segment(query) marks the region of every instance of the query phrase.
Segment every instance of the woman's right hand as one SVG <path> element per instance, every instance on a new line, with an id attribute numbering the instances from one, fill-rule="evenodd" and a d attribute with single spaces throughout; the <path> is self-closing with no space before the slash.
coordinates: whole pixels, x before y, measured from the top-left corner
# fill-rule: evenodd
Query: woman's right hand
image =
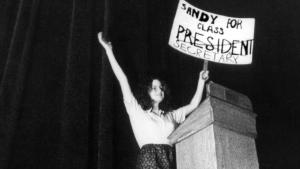
<path id="1" fill-rule="evenodd" d="M 111 42 L 108 42 L 104 40 L 103 36 L 103 32 L 99 32 L 98 35 L 98 39 L 100 43 L 104 48 L 106 50 L 112 50 L 112 47 Z"/>

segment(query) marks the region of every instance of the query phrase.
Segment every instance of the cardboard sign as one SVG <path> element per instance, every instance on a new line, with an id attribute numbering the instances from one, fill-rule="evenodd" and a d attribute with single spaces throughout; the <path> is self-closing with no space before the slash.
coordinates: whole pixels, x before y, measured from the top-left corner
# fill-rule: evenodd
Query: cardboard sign
<path id="1" fill-rule="evenodd" d="M 178 6 L 175 18 L 173 24 L 169 40 L 169 45 L 175 49 L 191 56 L 214 62 L 226 64 L 251 64 L 254 44 L 254 34 L 255 18 L 237 18 L 224 16 L 208 12 L 200 9 L 183 0 L 180 0 Z"/>

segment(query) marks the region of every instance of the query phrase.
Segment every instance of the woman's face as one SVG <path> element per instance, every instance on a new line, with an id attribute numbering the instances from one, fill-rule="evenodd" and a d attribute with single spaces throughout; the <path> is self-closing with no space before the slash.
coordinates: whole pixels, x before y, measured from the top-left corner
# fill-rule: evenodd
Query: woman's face
<path id="1" fill-rule="evenodd" d="M 158 103 L 162 102 L 162 101 L 164 98 L 164 91 L 161 83 L 158 79 L 154 79 L 152 82 L 152 85 L 150 89 L 149 88 L 149 93 L 150 97 L 154 103 Z"/>

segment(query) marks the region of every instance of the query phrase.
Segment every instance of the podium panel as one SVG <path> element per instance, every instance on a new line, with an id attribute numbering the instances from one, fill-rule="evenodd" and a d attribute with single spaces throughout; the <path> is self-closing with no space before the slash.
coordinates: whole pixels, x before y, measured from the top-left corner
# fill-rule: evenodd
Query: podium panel
<path id="1" fill-rule="evenodd" d="M 248 136 L 237 133 L 222 127 L 220 127 L 216 125 L 214 128 L 215 139 L 216 149 L 217 163 L 218 169 L 259 169 L 258 162 L 256 148 L 254 139 Z"/>
<path id="2" fill-rule="evenodd" d="M 202 130 L 192 135 L 187 139 L 182 140 L 182 141 L 177 143 L 176 146 L 176 153 L 177 169 L 211 169 L 216 169 L 217 167 L 216 145 L 215 140 L 213 129 L 213 126 L 208 126 Z"/>

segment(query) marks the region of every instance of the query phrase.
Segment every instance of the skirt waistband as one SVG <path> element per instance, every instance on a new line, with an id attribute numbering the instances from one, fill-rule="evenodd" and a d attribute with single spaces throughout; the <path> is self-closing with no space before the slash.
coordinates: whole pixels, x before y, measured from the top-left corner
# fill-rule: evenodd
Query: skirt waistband
<path id="1" fill-rule="evenodd" d="M 168 149 L 173 149 L 173 146 L 168 144 L 146 144 L 142 146 L 141 149 L 155 149 L 159 148 Z"/>

